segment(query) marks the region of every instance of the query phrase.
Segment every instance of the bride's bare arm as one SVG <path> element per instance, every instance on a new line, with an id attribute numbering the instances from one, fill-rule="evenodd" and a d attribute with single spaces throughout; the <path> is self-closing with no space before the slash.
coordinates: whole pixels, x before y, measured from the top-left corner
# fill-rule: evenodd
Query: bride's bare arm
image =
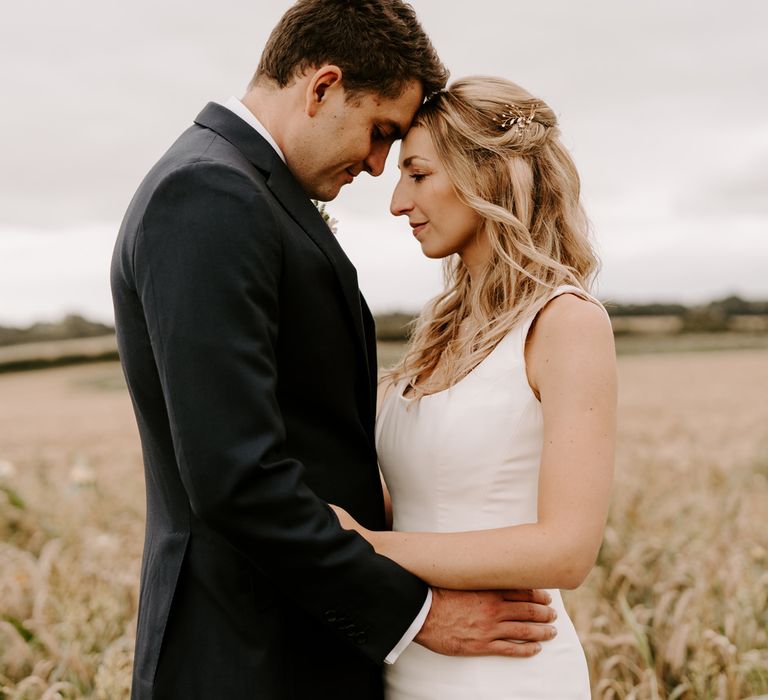
<path id="1" fill-rule="evenodd" d="M 393 514 L 390 494 L 383 476 L 380 471 L 381 484 L 383 493 L 385 514 L 386 529 L 391 531 L 393 524 Z"/>
<path id="2" fill-rule="evenodd" d="M 385 514 L 387 529 L 391 531 L 393 520 L 391 498 L 390 494 L 382 473 L 380 471 L 380 476 L 384 500 Z M 377 396 L 376 413 L 378 418 L 379 412 L 389 390 L 394 387 L 390 379 L 386 378 L 379 381 L 377 389 Z"/>
<path id="3" fill-rule="evenodd" d="M 536 523 L 472 532 L 448 533 L 368 532 L 342 511 L 337 510 L 343 525 L 359 530 L 381 554 L 388 556 L 433 586 L 452 589 L 575 588 L 583 581 L 594 563 L 600 545 L 608 511 L 613 468 L 616 421 L 616 374 L 613 338 L 609 320 L 596 305 L 568 294 L 553 300 L 541 313 L 529 338 L 526 353 L 529 381 L 543 405 L 544 433 L 539 484 L 538 519 Z"/>

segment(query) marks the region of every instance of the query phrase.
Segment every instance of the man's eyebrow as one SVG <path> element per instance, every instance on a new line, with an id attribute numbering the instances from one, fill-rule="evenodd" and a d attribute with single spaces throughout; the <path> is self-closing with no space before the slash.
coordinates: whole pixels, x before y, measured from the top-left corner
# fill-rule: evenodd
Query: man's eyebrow
<path id="1" fill-rule="evenodd" d="M 391 130 L 389 136 L 395 140 L 403 139 L 403 130 L 400 124 L 392 120 L 386 119 L 388 120 L 384 120 L 385 125 Z"/>

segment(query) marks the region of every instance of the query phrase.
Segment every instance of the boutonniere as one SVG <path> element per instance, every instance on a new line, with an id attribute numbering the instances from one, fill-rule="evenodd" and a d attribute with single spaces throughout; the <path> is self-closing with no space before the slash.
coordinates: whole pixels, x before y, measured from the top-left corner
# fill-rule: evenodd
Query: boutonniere
<path id="1" fill-rule="evenodd" d="M 338 223 L 337 219 L 333 218 L 328 211 L 326 203 L 316 200 L 312 200 L 313 203 L 333 234 L 337 234 L 337 229 Z"/>

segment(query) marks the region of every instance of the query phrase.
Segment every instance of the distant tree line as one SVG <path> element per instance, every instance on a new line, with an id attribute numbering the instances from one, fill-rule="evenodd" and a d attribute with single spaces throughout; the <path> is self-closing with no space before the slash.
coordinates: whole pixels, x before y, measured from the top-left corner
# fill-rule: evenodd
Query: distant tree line
<path id="1" fill-rule="evenodd" d="M 45 342 L 110 335 L 114 333 L 114 327 L 106 324 L 90 321 L 79 315 L 73 314 L 66 316 L 63 320 L 53 323 L 37 323 L 24 328 L 17 328 L 0 326 L 0 346 L 5 346 L 26 343 Z"/>
<path id="2" fill-rule="evenodd" d="M 625 304 L 606 303 L 606 307 L 611 316 L 657 316 L 666 315 L 681 316 L 694 309 L 706 309 L 726 316 L 743 315 L 768 315 L 768 301 L 753 301 L 745 300 L 738 296 L 729 296 L 723 299 L 713 301 L 703 306 L 693 307 L 688 307 L 681 304 L 671 303 Z"/>
<path id="3" fill-rule="evenodd" d="M 626 321 L 637 319 L 667 318 L 678 320 L 668 328 L 674 328 L 674 332 L 716 332 L 750 330 L 768 331 L 768 301 L 750 301 L 734 295 L 702 305 L 690 306 L 674 303 L 621 304 L 614 302 L 606 302 L 606 308 L 611 318 Z M 376 315 L 377 334 L 378 340 L 391 341 L 400 341 L 406 339 L 414 315 L 401 312 Z M 631 323 L 622 323 L 615 321 L 616 331 L 622 333 L 633 332 Z M 752 323 L 736 323 L 743 320 L 745 316 L 754 318 Z M 639 324 L 636 332 L 645 332 L 646 326 Z"/>
<path id="4" fill-rule="evenodd" d="M 606 301 L 606 307 L 618 333 L 635 332 L 647 332 L 640 322 L 634 331 L 631 320 L 674 319 L 678 320 L 669 328 L 674 328 L 674 332 L 713 332 L 750 330 L 760 332 L 768 332 L 768 301 L 750 301 L 734 295 L 702 305 L 691 307 L 675 303 L 622 304 Z M 114 333 L 114 326 L 88 320 L 79 315 L 73 314 L 56 323 L 37 323 L 24 328 L 0 327 L 0 346 L 102 336 Z M 380 341 L 401 341 L 407 338 L 414 314 L 403 312 L 376 315 L 377 336 Z"/>

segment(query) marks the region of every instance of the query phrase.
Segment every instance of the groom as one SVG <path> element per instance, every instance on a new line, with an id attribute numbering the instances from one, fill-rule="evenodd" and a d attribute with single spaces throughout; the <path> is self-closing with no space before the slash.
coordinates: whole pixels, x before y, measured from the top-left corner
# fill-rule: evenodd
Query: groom
<path id="1" fill-rule="evenodd" d="M 327 502 L 338 503 L 369 529 L 386 527 L 374 440 L 376 354 L 373 321 L 358 288 L 355 270 L 309 199 L 331 200 L 362 171 L 379 176 L 392 142 L 404 135 L 424 96 L 443 87 L 447 75 L 410 7 L 399 0 L 301 0 L 287 12 L 271 35 L 245 100 L 208 105 L 148 174 L 129 205 L 117 242 L 111 269 L 119 347 L 141 435 L 147 490 L 147 519 L 132 694 L 133 699 L 381 698 L 381 662 L 392 662 L 412 639 L 439 653 L 532 655 L 539 647 L 510 641 L 549 639 L 549 616 L 544 594 L 433 591 L 395 563 L 374 553 L 364 540 L 340 527 Z"/>

